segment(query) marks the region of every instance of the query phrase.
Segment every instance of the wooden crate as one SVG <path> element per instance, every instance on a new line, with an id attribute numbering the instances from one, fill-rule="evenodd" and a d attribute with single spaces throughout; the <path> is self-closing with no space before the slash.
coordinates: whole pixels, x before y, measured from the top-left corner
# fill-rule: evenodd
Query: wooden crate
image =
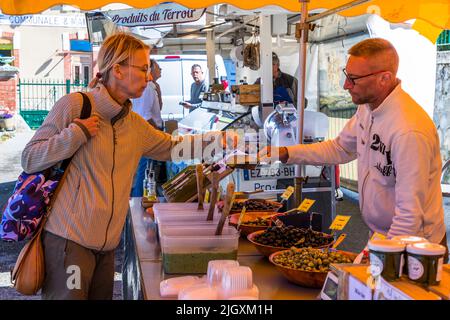
<path id="1" fill-rule="evenodd" d="M 252 85 L 244 85 L 234 86 L 237 87 L 234 92 L 236 92 L 237 96 L 237 100 L 236 102 L 242 105 L 259 105 L 261 100 L 260 97 L 260 86 L 259 84 L 256 84 Z"/>

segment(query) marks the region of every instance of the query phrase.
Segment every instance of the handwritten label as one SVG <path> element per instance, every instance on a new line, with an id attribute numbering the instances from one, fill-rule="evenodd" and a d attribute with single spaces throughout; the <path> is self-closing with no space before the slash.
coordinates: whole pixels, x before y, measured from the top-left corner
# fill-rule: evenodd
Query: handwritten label
<path id="1" fill-rule="evenodd" d="M 290 186 L 289 186 L 281 196 L 282 199 L 286 201 L 289 199 L 294 192 L 295 191 L 294 187 Z"/>
<path id="2" fill-rule="evenodd" d="M 309 199 L 305 198 L 302 202 L 297 209 L 299 211 L 305 213 L 309 211 L 309 210 L 316 201 L 314 200 Z"/>
<path id="3" fill-rule="evenodd" d="M 242 222 L 242 220 L 246 212 L 246 206 L 243 206 L 242 210 L 241 211 L 237 225 L 238 228 L 238 230 Z"/>
<path id="4" fill-rule="evenodd" d="M 351 216 L 349 216 L 337 215 L 336 217 L 329 228 L 329 229 L 336 230 L 342 230 L 348 222 L 350 220 Z"/>
<path id="5" fill-rule="evenodd" d="M 382 240 L 386 239 L 386 235 L 376 232 L 375 232 L 370 239 L 371 240 Z"/>

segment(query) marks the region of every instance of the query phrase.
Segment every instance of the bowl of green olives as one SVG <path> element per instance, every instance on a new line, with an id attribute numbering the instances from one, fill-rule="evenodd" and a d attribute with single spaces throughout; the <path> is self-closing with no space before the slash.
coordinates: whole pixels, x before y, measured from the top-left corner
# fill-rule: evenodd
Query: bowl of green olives
<path id="1" fill-rule="evenodd" d="M 248 236 L 248 234 L 258 231 L 264 230 L 271 226 L 272 222 L 270 218 L 272 216 L 266 212 L 261 213 L 259 212 L 252 212 L 250 213 L 246 213 L 243 217 L 239 228 L 237 227 L 240 217 L 240 213 L 230 215 L 229 224 L 239 229 L 242 236 Z"/>
<path id="2" fill-rule="evenodd" d="M 304 287 L 317 288 L 321 288 L 324 283 L 331 264 L 348 263 L 352 263 L 357 254 L 328 248 L 319 249 L 313 248 L 292 248 L 290 249 L 277 252 L 270 254 L 269 261 L 276 266 L 277 270 L 289 281 Z"/>
<path id="3" fill-rule="evenodd" d="M 288 249 L 292 247 L 303 248 L 303 247 L 324 248 L 330 247 L 334 242 L 334 238 L 330 235 L 325 233 L 314 231 L 311 229 L 298 228 L 293 226 L 276 226 L 272 225 L 264 230 L 254 232 L 248 235 L 247 238 L 255 247 L 260 253 L 267 257 L 269 257 L 272 253 Z"/>

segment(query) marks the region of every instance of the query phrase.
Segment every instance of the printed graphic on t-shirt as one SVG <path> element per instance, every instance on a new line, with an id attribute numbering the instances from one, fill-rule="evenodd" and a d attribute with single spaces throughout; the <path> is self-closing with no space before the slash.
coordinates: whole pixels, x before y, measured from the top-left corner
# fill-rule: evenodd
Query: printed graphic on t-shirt
<path id="1" fill-rule="evenodd" d="M 374 134 L 372 138 L 373 140 L 371 145 L 370 148 L 375 151 L 379 151 L 382 155 L 384 155 L 386 159 L 386 163 L 384 164 L 380 162 L 378 162 L 375 166 L 376 169 L 380 171 L 383 176 L 387 176 L 388 177 L 392 175 L 396 176 L 395 168 L 394 167 L 391 158 L 391 151 L 387 149 L 387 148 L 386 144 L 382 142 L 380 137 L 378 134 Z"/>

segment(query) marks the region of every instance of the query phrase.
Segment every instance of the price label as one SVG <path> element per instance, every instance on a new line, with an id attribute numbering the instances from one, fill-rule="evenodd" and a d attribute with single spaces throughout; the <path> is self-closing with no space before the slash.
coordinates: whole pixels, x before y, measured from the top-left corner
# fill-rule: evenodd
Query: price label
<path id="1" fill-rule="evenodd" d="M 302 202 L 297 209 L 299 211 L 305 213 L 309 211 L 309 210 L 315 202 L 315 200 L 313 200 L 305 198 Z"/>
<path id="2" fill-rule="evenodd" d="M 289 186 L 281 196 L 282 199 L 286 201 L 289 199 L 294 192 L 295 191 L 294 187 L 290 186 Z"/>
<path id="3" fill-rule="evenodd" d="M 386 239 L 386 235 L 376 232 L 375 232 L 370 239 L 371 240 L 382 240 Z"/>
<path id="4" fill-rule="evenodd" d="M 210 194 L 209 189 L 206 189 L 204 198 L 204 202 L 207 203 L 209 202 Z"/>
<path id="5" fill-rule="evenodd" d="M 336 217 L 329 228 L 329 229 L 336 230 L 342 230 L 348 222 L 350 220 L 351 216 L 349 216 L 337 215 Z"/>
<path id="6" fill-rule="evenodd" d="M 237 225 L 238 228 L 238 230 L 242 222 L 242 220 L 246 212 L 246 206 L 243 206 L 242 211 L 241 211 Z"/>

